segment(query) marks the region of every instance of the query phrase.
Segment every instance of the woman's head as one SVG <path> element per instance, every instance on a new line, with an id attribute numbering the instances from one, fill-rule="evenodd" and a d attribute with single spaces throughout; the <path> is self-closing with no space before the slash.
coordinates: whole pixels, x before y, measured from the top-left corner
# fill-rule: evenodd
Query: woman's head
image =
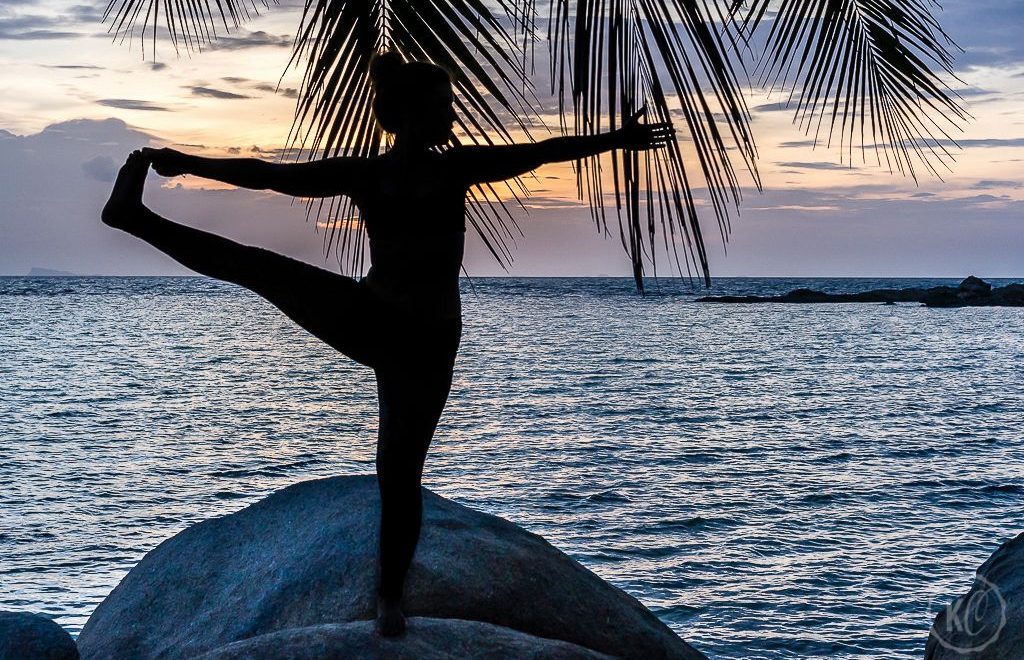
<path id="1" fill-rule="evenodd" d="M 452 107 L 453 99 L 450 74 L 444 69 L 431 63 L 416 61 L 404 62 L 397 53 L 390 51 L 375 56 L 370 64 L 369 76 L 374 89 L 373 111 L 378 122 L 385 131 L 395 134 L 405 134 L 409 137 L 432 145 L 442 144 L 448 140 L 456 116 Z"/>

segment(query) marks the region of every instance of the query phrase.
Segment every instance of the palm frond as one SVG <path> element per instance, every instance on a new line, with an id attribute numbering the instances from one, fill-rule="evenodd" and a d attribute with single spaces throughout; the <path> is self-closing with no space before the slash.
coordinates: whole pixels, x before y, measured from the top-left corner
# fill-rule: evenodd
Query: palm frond
<path id="1" fill-rule="evenodd" d="M 951 133 L 968 116 L 951 84 L 956 81 L 953 66 L 954 44 L 932 13 L 940 5 L 931 0 L 751 0 L 735 3 L 745 37 L 751 38 L 761 24 L 770 23 L 758 69 L 762 84 L 792 86 L 791 101 L 795 101 L 795 119 L 804 131 L 829 144 L 838 141 L 843 157 L 852 160 L 855 146 L 860 146 L 863 160 L 871 149 L 879 164 L 917 178 L 917 163 L 939 176 L 938 165 L 948 166 L 953 154 L 947 146 L 956 142 Z"/>
<path id="2" fill-rule="evenodd" d="M 737 157 L 758 183 L 755 146 L 736 65 L 734 34 L 726 29 L 729 17 L 726 4 L 707 0 L 552 0 L 549 21 L 552 93 L 557 95 L 562 116 L 572 112 L 576 134 L 591 134 L 614 128 L 641 106 L 650 107 L 649 121 L 681 120 L 694 147 L 696 162 L 686 162 L 677 142 L 664 151 L 613 154 L 611 161 L 614 199 L 620 237 L 631 259 L 635 281 L 642 291 L 646 260 L 656 269 L 656 236 L 661 233 L 665 249 L 675 257 L 678 270 L 697 271 L 709 282 L 710 271 L 699 218 L 696 188 L 706 188 L 723 240 L 728 236 L 731 210 L 738 206 L 741 188 L 733 158 Z M 579 164 L 580 190 L 590 202 L 595 222 L 608 231 L 600 158 Z M 681 263 L 677 247 L 680 242 L 686 247 Z"/>
<path id="3" fill-rule="evenodd" d="M 258 13 L 261 8 L 269 8 L 271 0 L 215 0 L 212 5 L 208 0 L 108 0 L 103 16 L 103 22 L 111 21 L 109 31 L 120 41 L 131 40 L 136 36 L 143 42 L 143 50 L 148 37 L 154 52 L 162 21 L 165 33 L 176 50 L 198 51 L 221 35 L 229 32 Z"/>

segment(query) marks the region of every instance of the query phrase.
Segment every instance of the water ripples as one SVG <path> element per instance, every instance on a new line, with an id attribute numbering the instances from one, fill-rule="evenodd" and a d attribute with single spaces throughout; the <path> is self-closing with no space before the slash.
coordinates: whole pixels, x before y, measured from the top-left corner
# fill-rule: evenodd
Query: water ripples
<path id="1" fill-rule="evenodd" d="M 928 606 L 966 591 L 976 568 L 1001 542 L 1020 532 L 1024 501 L 1020 421 L 1024 412 L 1024 309 L 933 310 L 913 305 L 702 305 L 685 284 L 666 280 L 640 299 L 628 280 L 478 280 L 464 291 L 465 335 L 452 397 L 428 460 L 426 482 L 441 494 L 523 524 L 641 600 L 689 641 L 713 658 L 920 658 L 932 616 Z M 376 406 L 373 376 L 299 331 L 259 298 L 231 286 L 196 278 L 0 279 L 0 608 L 44 611 L 74 631 L 140 556 L 191 523 L 238 509 L 296 480 L 373 470 Z M 723 280 L 719 293 L 765 295 L 802 287 L 842 290 L 940 284 L 936 281 Z"/>

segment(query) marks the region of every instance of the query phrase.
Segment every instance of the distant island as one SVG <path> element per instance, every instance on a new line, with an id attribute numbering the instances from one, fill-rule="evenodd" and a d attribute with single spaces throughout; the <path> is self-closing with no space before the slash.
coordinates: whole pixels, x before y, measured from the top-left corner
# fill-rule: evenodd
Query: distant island
<path id="1" fill-rule="evenodd" d="M 956 287 L 942 286 L 929 288 L 877 289 L 855 293 L 830 293 L 804 288 L 794 290 L 779 296 L 708 296 L 699 298 L 697 302 L 734 303 L 878 303 L 893 304 L 899 302 L 918 302 L 930 307 L 1006 306 L 1013 307 L 1024 307 L 1024 284 L 1013 283 L 1003 287 L 995 287 L 976 276 L 969 276 Z"/>
<path id="2" fill-rule="evenodd" d="M 78 275 L 71 272 L 53 269 L 37 267 L 32 267 L 26 276 L 31 277 L 74 277 Z"/>

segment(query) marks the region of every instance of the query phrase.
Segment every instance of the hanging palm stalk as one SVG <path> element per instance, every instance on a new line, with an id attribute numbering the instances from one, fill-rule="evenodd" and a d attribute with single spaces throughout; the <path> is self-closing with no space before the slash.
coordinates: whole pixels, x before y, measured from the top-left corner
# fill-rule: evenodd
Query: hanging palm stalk
<path id="1" fill-rule="evenodd" d="M 854 143 L 874 146 L 879 162 L 914 176 L 916 161 L 932 169 L 949 158 L 949 129 L 966 116 L 948 81 L 952 74 L 951 43 L 931 14 L 932 0 L 549 0 L 547 27 L 552 93 L 557 97 L 563 130 L 570 113 L 575 134 L 591 134 L 615 128 L 644 105 L 650 120 L 685 124 L 679 141 L 660 151 L 612 153 L 609 195 L 600 157 L 577 163 L 578 195 L 588 201 L 597 227 L 610 234 L 606 201 L 613 204 L 620 238 L 632 262 L 635 281 L 642 292 L 646 264 L 656 267 L 659 250 L 673 256 L 678 272 L 698 273 L 709 281 L 710 271 L 699 219 L 701 206 L 709 203 L 724 243 L 742 192 L 736 165 L 748 170 L 757 188 L 756 151 L 744 94 L 743 61 L 768 23 L 764 49 L 754 68 L 761 84 L 792 84 L 799 123 L 819 137 L 825 129 L 849 151 Z M 538 107 L 528 66 L 540 28 L 535 0 L 335 0 L 306 0 L 290 64 L 307 63 L 288 145 L 309 158 L 342 154 L 373 156 L 385 147 L 372 119 L 368 64 L 374 53 L 393 48 L 405 57 L 439 63 L 454 74 L 459 126 L 472 142 L 510 141 L 509 124 L 527 133 Z M 106 11 L 116 35 L 131 34 L 136 27 L 155 38 L 161 15 L 175 46 L 195 49 L 243 20 L 259 6 L 251 0 L 110 0 Z M 525 189 L 517 180 L 501 191 L 488 187 L 471 190 L 467 218 L 500 264 L 508 264 L 518 228 L 504 200 L 519 200 Z M 362 255 L 362 225 L 349 200 L 335 200 L 315 209 L 330 219 L 324 241 L 357 268 Z"/>
<path id="2" fill-rule="evenodd" d="M 674 255 L 678 269 L 692 273 L 694 268 L 709 282 L 710 271 L 698 214 L 697 187 L 706 189 L 724 243 L 728 234 L 730 209 L 739 206 L 740 185 L 732 157 L 735 152 L 758 185 L 755 144 L 749 128 L 749 116 L 735 67 L 740 65 L 726 4 L 709 0 L 552 0 L 548 36 L 551 53 L 552 93 L 558 95 L 560 114 L 567 115 L 566 96 L 570 98 L 575 134 L 591 134 L 614 128 L 641 106 L 649 107 L 652 121 L 683 121 L 695 162 L 687 162 L 677 142 L 664 151 L 613 153 L 611 159 L 613 189 L 620 237 L 631 258 L 635 280 L 642 291 L 645 259 L 656 267 L 656 237 L 660 232 L 666 253 Z M 587 195 L 596 222 L 607 232 L 601 160 L 595 157 L 579 166 L 580 193 Z M 687 248 L 681 263 L 677 247 L 680 242 Z"/>

